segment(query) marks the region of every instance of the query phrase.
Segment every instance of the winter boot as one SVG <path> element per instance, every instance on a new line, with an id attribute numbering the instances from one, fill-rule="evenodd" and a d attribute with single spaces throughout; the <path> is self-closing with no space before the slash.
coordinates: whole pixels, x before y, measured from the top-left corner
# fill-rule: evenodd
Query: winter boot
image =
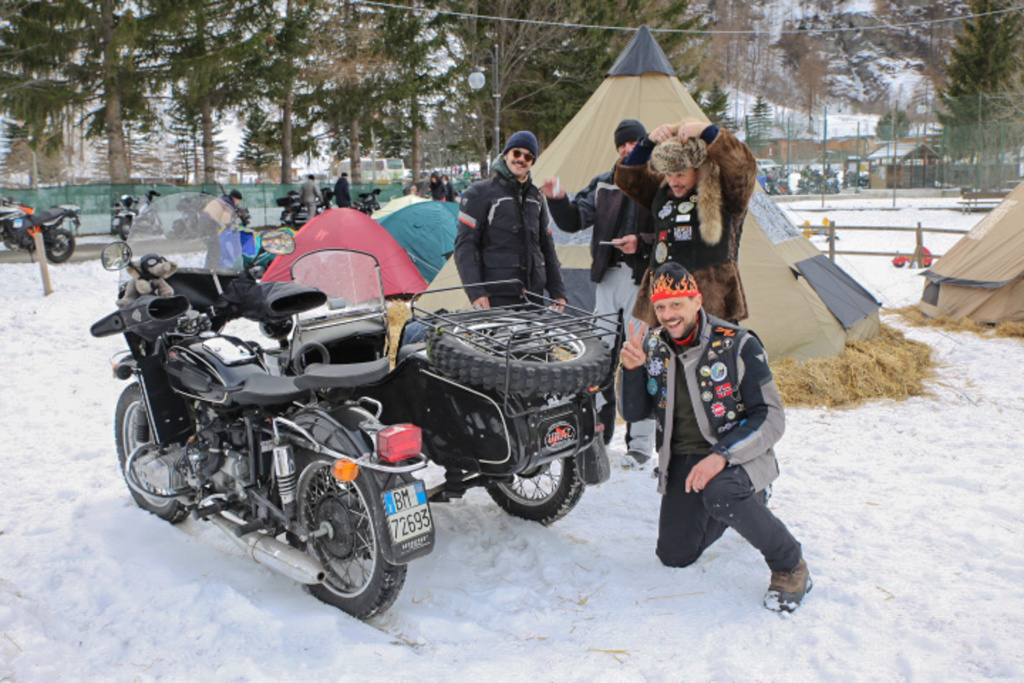
<path id="1" fill-rule="evenodd" d="M 645 453 L 635 450 L 629 450 L 623 457 L 621 461 L 622 469 L 642 471 L 646 469 L 651 460 L 651 456 Z"/>
<path id="2" fill-rule="evenodd" d="M 778 612 L 793 612 L 798 608 L 805 594 L 811 591 L 813 584 L 805 560 L 801 559 L 797 566 L 793 569 L 785 572 L 773 571 L 769 588 L 764 599 L 764 605 L 767 609 Z"/>

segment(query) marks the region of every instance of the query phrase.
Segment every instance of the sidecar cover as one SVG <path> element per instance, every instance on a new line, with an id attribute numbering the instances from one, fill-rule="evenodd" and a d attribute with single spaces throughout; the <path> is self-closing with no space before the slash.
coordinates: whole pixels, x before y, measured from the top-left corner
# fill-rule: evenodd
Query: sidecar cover
<path id="1" fill-rule="evenodd" d="M 412 294 L 425 290 L 428 285 L 409 256 L 399 243 L 377 222 L 359 211 L 349 208 L 334 208 L 326 211 L 304 225 L 295 235 L 296 248 L 293 253 L 276 257 L 263 276 L 262 281 L 291 281 L 290 269 L 293 262 L 309 252 L 325 249 L 350 249 L 369 253 L 375 256 L 380 264 L 385 296 Z"/>

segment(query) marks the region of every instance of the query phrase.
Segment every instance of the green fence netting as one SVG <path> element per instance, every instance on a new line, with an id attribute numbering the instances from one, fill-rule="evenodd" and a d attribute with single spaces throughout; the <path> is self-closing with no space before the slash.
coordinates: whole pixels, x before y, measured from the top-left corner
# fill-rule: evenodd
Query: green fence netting
<path id="1" fill-rule="evenodd" d="M 218 196 L 237 188 L 243 195 L 242 205 L 248 208 L 252 216 L 252 227 L 279 226 L 282 208 L 277 205 L 277 198 L 285 196 L 289 190 L 299 190 L 299 184 L 265 184 L 223 186 L 217 185 L 125 184 L 104 184 L 72 185 L 31 189 L 15 189 L 0 187 L 0 196 L 12 198 L 23 204 L 39 209 L 65 204 L 72 204 L 81 207 L 81 235 L 109 235 L 114 203 L 123 195 L 144 197 L 151 189 L 160 192 L 162 197 L 181 192 L 204 192 Z M 357 200 L 359 194 L 369 192 L 377 186 L 382 190 L 379 199 L 381 204 L 401 194 L 403 189 L 402 184 L 387 184 L 379 185 L 361 184 L 351 186 L 351 198 Z"/>

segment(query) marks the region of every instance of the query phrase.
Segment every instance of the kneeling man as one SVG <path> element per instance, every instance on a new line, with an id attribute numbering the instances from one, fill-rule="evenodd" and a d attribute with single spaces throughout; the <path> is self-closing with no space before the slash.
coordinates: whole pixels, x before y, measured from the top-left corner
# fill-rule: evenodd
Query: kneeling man
<path id="1" fill-rule="evenodd" d="M 706 314 L 693 276 L 682 266 L 671 261 L 657 268 L 651 277 L 650 299 L 660 326 L 644 336 L 643 330 L 631 330 L 621 352 L 620 411 L 625 421 L 636 422 L 653 415 L 657 418 L 658 488 L 662 495 L 657 554 L 664 565 L 676 567 L 689 566 L 730 526 L 762 553 L 771 571 L 771 583 L 763 604 L 770 610 L 792 612 L 813 586 L 800 544 L 766 506 L 766 488 L 779 474 L 773 447 L 784 432 L 784 414 L 763 347 L 752 332 Z"/>

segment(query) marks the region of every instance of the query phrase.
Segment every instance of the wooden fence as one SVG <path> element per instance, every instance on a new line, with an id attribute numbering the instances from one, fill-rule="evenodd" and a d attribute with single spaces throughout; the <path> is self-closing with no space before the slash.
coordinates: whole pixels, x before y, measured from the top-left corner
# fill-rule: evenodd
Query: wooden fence
<path id="1" fill-rule="evenodd" d="M 828 236 L 828 258 L 834 262 L 836 255 L 859 255 L 897 257 L 907 255 L 899 252 L 849 251 L 841 251 L 836 249 L 836 230 L 863 231 L 899 232 L 914 232 L 916 236 L 916 244 L 913 254 L 907 258 L 910 266 L 924 267 L 924 259 L 939 259 L 943 254 L 925 253 L 924 247 L 923 233 L 932 233 L 966 234 L 969 230 L 948 228 L 924 228 L 920 222 L 914 227 L 876 226 L 843 226 L 837 227 L 834 221 L 829 220 L 827 227 L 812 229 L 804 226 L 805 235 L 809 232 L 824 233 Z"/>

